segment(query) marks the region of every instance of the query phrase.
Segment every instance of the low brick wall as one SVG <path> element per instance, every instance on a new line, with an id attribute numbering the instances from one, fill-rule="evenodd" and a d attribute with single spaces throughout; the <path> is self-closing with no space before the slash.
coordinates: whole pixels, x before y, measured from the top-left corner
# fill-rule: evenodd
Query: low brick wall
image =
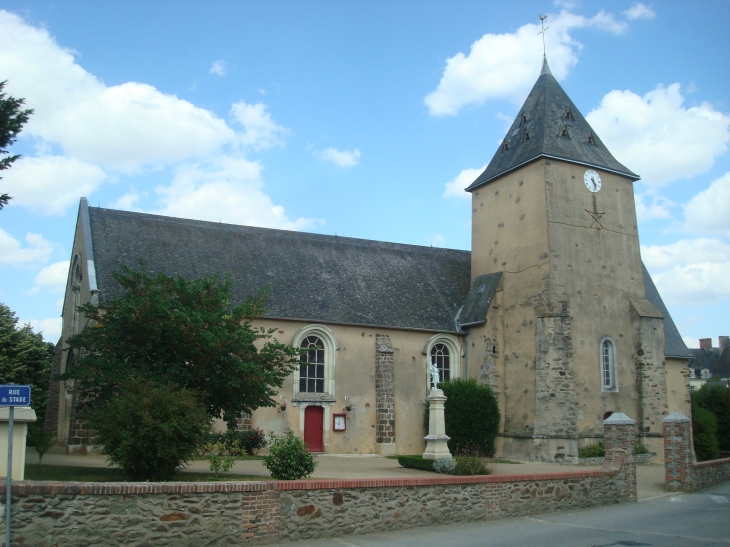
<path id="1" fill-rule="evenodd" d="M 467 477 L 437 476 L 432 478 L 258 482 L 190 483 L 68 483 L 19 481 L 13 482 L 12 534 L 14 543 L 43 547 L 112 546 L 242 545 L 403 529 L 431 525 L 484 520 L 617 503 L 626 500 L 624 450 L 615 449 L 601 470 L 528 475 L 504 475 Z M 0 526 L 0 537 L 4 536 L 4 517 Z M 0 489 L 0 498 L 5 502 L 4 485 Z"/>

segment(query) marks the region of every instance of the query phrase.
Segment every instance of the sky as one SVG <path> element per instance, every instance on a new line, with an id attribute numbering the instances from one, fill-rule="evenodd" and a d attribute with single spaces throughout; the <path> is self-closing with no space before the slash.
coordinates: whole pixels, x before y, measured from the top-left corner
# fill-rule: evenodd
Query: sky
<path id="1" fill-rule="evenodd" d="M 6 91 L 36 110 L 11 151 L 23 155 L 10 170 L 0 172 L 0 192 L 15 197 L 0 213 L 0 300 L 53 343 L 60 337 L 60 314 L 80 196 L 95 206 L 196 219 L 440 247 L 470 250 L 470 194 L 463 191 L 487 165 L 539 74 L 543 52 L 539 15 L 547 13 L 545 47 L 552 72 L 617 160 L 642 177 L 635 187 L 642 257 L 689 348 L 698 346 L 698 339 L 730 334 L 730 72 L 728 68 L 730 1 L 670 1 L 643 3 L 630 0 L 534 2 L 333 0 L 173 2 L 22 1 L 2 0 L 0 4 L 0 81 L 7 80 Z"/>

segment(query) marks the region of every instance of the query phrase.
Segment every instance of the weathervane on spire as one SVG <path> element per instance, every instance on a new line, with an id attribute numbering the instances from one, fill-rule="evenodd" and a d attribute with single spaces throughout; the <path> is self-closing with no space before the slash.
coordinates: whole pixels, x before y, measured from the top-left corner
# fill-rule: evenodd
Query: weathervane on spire
<path id="1" fill-rule="evenodd" d="M 544 57 L 546 57 L 545 40 L 545 31 L 549 29 L 549 27 L 544 27 L 544 21 L 549 16 L 545 15 L 539 15 L 539 18 L 541 22 L 541 24 L 542 30 L 537 34 L 542 34 L 543 44 L 543 49 Z"/>

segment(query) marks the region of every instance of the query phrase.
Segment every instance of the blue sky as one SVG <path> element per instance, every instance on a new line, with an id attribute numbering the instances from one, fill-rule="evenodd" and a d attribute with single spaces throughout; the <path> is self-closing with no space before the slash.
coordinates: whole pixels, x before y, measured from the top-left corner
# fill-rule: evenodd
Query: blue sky
<path id="1" fill-rule="evenodd" d="M 542 56 L 538 14 L 547 13 L 547 52 L 552 72 L 618 160 L 643 177 L 635 186 L 643 258 L 690 347 L 700 338 L 730 334 L 730 72 L 727 68 L 729 1 L 639 3 L 635 2 L 319 1 L 299 1 L 215 2 L 0 2 L 0 80 L 9 80 L 6 89 L 36 111 L 13 150 L 24 155 L 0 180 L 0 190 L 16 197 L 0 214 L 0 300 L 54 342 L 60 334 L 60 312 L 79 198 L 85 195 L 92 205 L 209 220 L 460 249 L 470 249 L 470 202 L 464 190 L 489 161 L 539 73 Z"/>

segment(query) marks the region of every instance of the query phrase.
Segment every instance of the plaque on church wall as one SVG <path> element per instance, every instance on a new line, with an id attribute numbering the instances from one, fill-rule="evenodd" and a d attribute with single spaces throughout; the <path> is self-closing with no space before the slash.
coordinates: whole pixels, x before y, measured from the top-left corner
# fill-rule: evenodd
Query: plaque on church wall
<path id="1" fill-rule="evenodd" d="M 333 431 L 346 431 L 346 414 L 333 414 Z"/>

